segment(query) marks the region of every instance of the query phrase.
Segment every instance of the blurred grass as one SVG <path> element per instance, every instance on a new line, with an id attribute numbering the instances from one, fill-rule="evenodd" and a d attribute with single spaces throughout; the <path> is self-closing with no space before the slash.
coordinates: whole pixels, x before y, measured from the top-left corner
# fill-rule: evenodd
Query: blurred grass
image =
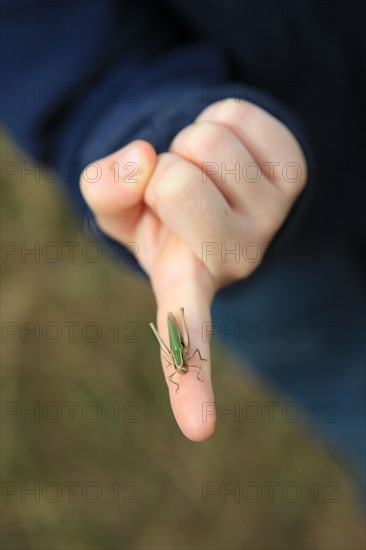
<path id="1" fill-rule="evenodd" d="M 30 255 L 23 262 L 19 253 L 2 260 L 2 322 L 35 324 L 79 322 L 73 343 L 68 341 L 66 327 L 59 342 L 35 341 L 31 335 L 22 342 L 19 334 L 8 337 L 2 348 L 2 401 L 30 407 L 53 402 L 62 407 L 62 418 L 56 422 L 38 421 L 29 415 L 23 420 L 19 413 L 2 419 L 2 481 L 28 485 L 58 483 L 63 493 L 58 502 L 49 502 L 55 493 L 52 489 L 37 503 L 31 494 L 22 501 L 20 492 L 3 500 L 2 548 L 9 550 L 30 549 L 215 549 L 360 549 L 364 546 L 362 522 L 349 476 L 315 440 L 310 440 L 305 431 L 276 417 L 276 422 L 234 422 L 232 417 L 218 424 L 215 437 L 208 442 L 196 444 L 186 440 L 177 427 L 171 413 L 157 346 L 147 322 L 155 318 L 154 298 L 147 283 L 119 268 L 107 258 L 92 264 L 76 252 L 74 263 L 69 262 L 66 254 L 57 262 L 35 261 Z M 2 182 L 2 238 L 4 242 L 25 243 L 29 249 L 38 241 L 42 247 L 46 243 L 85 242 L 72 209 L 59 184 L 50 184 L 31 175 L 23 180 L 18 173 Z M 279 398 L 233 368 L 234 360 L 225 350 L 215 347 L 213 370 L 217 402 L 228 404 L 273 401 Z M 302 498 L 296 503 L 286 502 L 279 492 L 271 503 L 265 490 L 257 503 L 243 497 L 237 503 L 231 495 L 222 503 L 218 494 L 202 502 L 202 482 L 246 485 L 249 481 L 259 485 L 270 481 L 281 483 L 297 482 L 303 490 Z M 2 164 L 9 162 L 33 164 L 2 133 Z M 316 482 L 322 489 L 327 482 L 336 483 L 340 489 L 337 503 L 323 502 L 324 490 L 317 504 L 310 488 Z M 98 323 L 103 331 L 100 341 L 92 344 L 82 337 L 80 328 L 91 322 Z M 87 402 L 99 403 L 104 414 L 98 422 L 85 421 L 80 411 Z M 93 503 L 82 497 L 81 488 L 88 482 L 98 483 L 102 490 L 101 500 Z M 137 323 L 137 343 L 122 342 L 128 333 L 125 323 Z M 65 402 L 79 402 L 73 423 L 68 420 Z M 123 486 L 127 481 L 138 485 L 137 502 L 123 502 L 137 485 Z M 110 326 L 118 322 L 121 328 L 120 342 L 115 344 Z M 74 502 L 70 502 L 66 482 L 77 482 Z M 121 496 L 116 503 L 110 485 L 120 482 Z M 113 405 L 120 403 L 120 419 L 115 423 Z M 129 414 L 140 421 L 132 423 L 122 421 Z M 51 406 L 48 417 L 56 414 Z"/>

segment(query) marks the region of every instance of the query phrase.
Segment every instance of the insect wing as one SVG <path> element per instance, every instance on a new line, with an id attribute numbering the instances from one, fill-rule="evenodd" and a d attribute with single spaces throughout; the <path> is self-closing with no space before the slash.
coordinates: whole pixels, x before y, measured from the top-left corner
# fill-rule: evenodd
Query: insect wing
<path id="1" fill-rule="evenodd" d="M 183 365 L 182 346 L 182 341 L 180 332 L 176 321 L 172 313 L 168 313 L 168 329 L 170 348 L 176 366 L 179 367 Z"/>

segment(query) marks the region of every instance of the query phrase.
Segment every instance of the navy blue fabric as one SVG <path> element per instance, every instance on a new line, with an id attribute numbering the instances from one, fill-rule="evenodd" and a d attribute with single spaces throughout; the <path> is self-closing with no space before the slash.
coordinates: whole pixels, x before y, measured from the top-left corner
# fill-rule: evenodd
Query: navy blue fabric
<path id="1" fill-rule="evenodd" d="M 114 151 L 134 139 L 145 139 L 151 142 L 159 153 L 166 150 L 177 132 L 191 122 L 209 104 L 230 97 L 248 100 L 262 107 L 285 123 L 293 132 L 303 147 L 309 166 L 309 182 L 305 191 L 276 240 L 282 247 L 288 233 L 293 240 L 298 225 L 302 223 L 312 187 L 314 162 L 299 108 L 282 103 L 280 95 L 273 87 L 263 89 L 252 79 L 248 79 L 246 67 L 235 67 L 235 58 L 221 42 L 226 36 L 210 36 L 206 29 L 209 20 L 213 31 L 218 24 L 221 30 L 220 15 L 212 16 L 213 3 L 199 3 L 188 16 L 184 13 L 188 6 L 186 2 L 154 3 L 142 0 L 125 2 L 103 0 L 54 2 L 16 1 L 1 1 L 3 26 L 2 39 L 2 120 L 19 143 L 30 153 L 45 163 L 56 166 L 82 216 L 87 218 L 91 215 L 79 191 L 79 175 L 86 165 Z M 237 48 L 245 54 L 247 41 L 245 29 L 253 31 L 242 16 Z M 118 244 L 105 237 L 95 225 L 92 237 L 100 238 L 103 243 L 121 249 Z M 236 19 L 228 7 L 227 39 L 232 39 L 230 30 Z M 268 57 L 268 63 L 260 70 L 278 72 Z M 135 261 L 127 263 L 139 269 Z M 121 260 L 127 252 L 121 250 Z M 196 29 L 200 21 L 202 29 Z"/>
<path id="2" fill-rule="evenodd" d="M 280 386 L 308 404 L 317 386 L 324 399 L 340 402 L 344 409 L 344 421 L 328 430 L 329 436 L 348 450 L 359 465 L 363 460 L 361 440 L 364 410 L 361 397 L 352 391 L 364 389 L 363 350 L 359 332 L 363 322 L 364 293 L 360 291 L 363 285 L 365 240 L 363 203 L 364 181 L 363 115 L 365 94 L 360 82 L 364 45 L 364 3 L 356 1 L 202 0 L 191 2 L 184 0 L 73 0 L 45 2 L 6 0 L 1 2 L 2 122 L 22 147 L 41 162 L 58 166 L 64 184 L 92 235 L 120 252 L 120 263 L 140 269 L 131 255 L 97 228 L 79 191 L 79 176 L 84 166 L 138 138 L 149 140 L 159 152 L 165 151 L 178 131 L 194 120 L 206 105 L 231 97 L 249 100 L 267 110 L 286 124 L 301 143 L 309 166 L 309 183 L 270 248 L 262 265 L 250 278 L 220 291 L 214 306 L 214 317 L 221 322 L 231 322 L 235 319 L 304 318 L 316 324 L 337 321 L 342 327 L 340 347 L 317 347 L 304 339 L 299 345 L 248 345 L 247 341 L 233 346 Z M 328 261 L 335 251 L 336 262 Z"/>
<path id="3" fill-rule="evenodd" d="M 232 96 L 252 101 L 275 115 L 291 129 L 302 145 L 310 168 L 308 185 L 273 244 L 283 250 L 294 241 L 301 242 L 303 254 L 312 254 L 314 243 L 321 237 L 324 249 L 333 241 L 344 240 L 356 247 L 360 245 L 363 218 L 360 203 L 348 189 L 347 182 L 351 181 L 353 190 L 360 182 L 360 168 L 362 161 L 360 110 L 363 106 L 361 89 L 358 79 L 362 48 L 362 3 L 299 1 L 198 1 L 172 0 L 163 2 L 94 0 L 72 0 L 48 2 L 1 0 L 2 34 L 2 120 L 19 143 L 30 153 L 45 163 L 55 164 L 83 217 L 90 215 L 79 191 L 78 179 L 85 165 L 119 148 L 136 138 L 148 139 L 160 152 L 166 150 L 175 134 L 192 121 L 207 104 Z M 267 257 L 260 269 L 267 269 Z M 347 228 L 338 222 L 346 219 Z"/>

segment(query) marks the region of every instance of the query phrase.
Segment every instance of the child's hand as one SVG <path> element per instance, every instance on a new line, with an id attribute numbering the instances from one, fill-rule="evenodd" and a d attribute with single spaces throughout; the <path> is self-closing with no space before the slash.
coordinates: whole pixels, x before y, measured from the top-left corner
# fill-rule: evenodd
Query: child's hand
<path id="1" fill-rule="evenodd" d="M 198 362 L 196 353 L 193 363 L 202 365 L 201 376 L 203 383 L 196 379 L 198 369 L 191 369 L 185 376 L 177 374 L 174 379 L 179 383 L 179 392 L 175 392 L 176 386 L 168 382 L 172 407 L 178 424 L 187 437 L 196 441 L 207 439 L 214 432 L 215 416 L 211 404 L 214 400 L 210 376 L 209 345 L 207 337 L 211 301 L 216 291 L 230 282 L 247 277 L 260 263 L 254 260 L 258 251 L 271 241 L 306 182 L 306 162 L 297 141 L 285 126 L 263 110 L 245 101 L 228 100 L 224 103 L 216 103 L 204 110 L 194 123 L 180 132 L 172 142 L 169 152 L 158 156 L 148 142 L 136 141 L 98 162 L 102 171 L 101 181 L 90 183 L 86 168 L 81 177 L 81 190 L 102 230 L 119 242 L 137 244 L 137 259 L 150 277 L 158 307 L 157 325 L 159 333 L 168 345 L 167 314 L 170 310 L 179 318 L 178 307 L 184 306 L 191 342 L 191 350 L 198 348 L 208 362 Z M 165 377 L 175 371 L 164 364 Z"/>

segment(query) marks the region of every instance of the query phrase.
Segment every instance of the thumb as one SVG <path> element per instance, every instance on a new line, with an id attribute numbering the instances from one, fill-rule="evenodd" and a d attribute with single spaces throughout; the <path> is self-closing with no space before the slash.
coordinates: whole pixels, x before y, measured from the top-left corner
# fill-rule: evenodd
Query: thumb
<path id="1" fill-rule="evenodd" d="M 101 228 L 112 237 L 121 242 L 128 240 L 140 219 L 144 192 L 157 161 L 157 156 L 155 150 L 148 142 L 141 140 L 136 140 L 108 156 L 94 162 L 86 167 L 83 171 L 80 178 L 80 185 L 81 191 L 86 201 L 93 212 Z"/>
<path id="2" fill-rule="evenodd" d="M 216 419 L 213 390 L 211 380 L 211 368 L 209 338 L 211 323 L 210 307 L 214 293 L 214 288 L 209 274 L 201 265 L 197 259 L 186 250 L 184 244 L 175 241 L 167 255 L 169 260 L 163 273 L 159 269 L 159 277 L 152 276 L 151 280 L 157 303 L 157 327 L 159 334 L 170 350 L 170 346 L 167 315 L 170 311 L 174 316 L 181 334 L 183 335 L 183 321 L 180 308 L 184 308 L 184 315 L 189 336 L 188 363 L 188 371 L 185 375 L 176 371 L 172 355 L 168 356 L 170 364 L 163 358 L 167 355 L 162 351 L 162 361 L 164 373 L 167 382 L 172 409 L 177 422 L 184 435 L 193 441 L 203 441 L 207 439 L 214 433 Z M 173 375 L 172 380 L 168 378 Z"/>

